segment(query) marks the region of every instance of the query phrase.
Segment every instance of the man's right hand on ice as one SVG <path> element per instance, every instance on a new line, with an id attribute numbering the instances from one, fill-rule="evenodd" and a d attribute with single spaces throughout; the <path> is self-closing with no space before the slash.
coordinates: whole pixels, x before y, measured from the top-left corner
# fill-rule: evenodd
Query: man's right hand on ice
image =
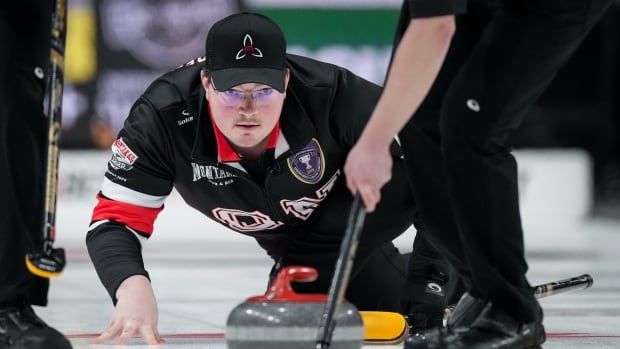
<path id="1" fill-rule="evenodd" d="M 116 338 L 115 344 L 120 345 L 124 344 L 130 340 L 134 336 L 139 335 L 147 344 L 151 345 L 160 344 L 165 342 L 160 336 L 157 329 L 158 317 L 158 312 L 156 300 L 150 283 L 148 279 L 141 275 L 134 275 L 124 280 L 119 287 L 116 293 L 117 303 L 111 319 L 105 331 L 91 342 L 94 344 L 101 344 Z"/>

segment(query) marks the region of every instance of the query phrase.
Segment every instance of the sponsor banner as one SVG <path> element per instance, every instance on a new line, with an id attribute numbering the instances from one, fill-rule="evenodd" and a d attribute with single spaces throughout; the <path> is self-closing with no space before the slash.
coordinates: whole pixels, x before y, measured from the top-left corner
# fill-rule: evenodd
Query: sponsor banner
<path id="1" fill-rule="evenodd" d="M 347 6 L 333 8 L 327 5 L 333 2 L 304 2 L 267 1 L 259 3 L 250 2 L 256 11 L 272 18 L 282 27 L 286 37 L 289 52 L 313 58 L 347 68 L 356 74 L 379 85 L 383 84 L 390 58 L 399 12 L 398 6 L 391 6 L 386 2 L 381 1 L 373 2 L 355 1 L 347 2 Z M 344 1 L 336 1 L 332 3 L 344 5 Z"/>
<path id="2" fill-rule="evenodd" d="M 342 45 L 354 47 L 361 47 L 370 46 L 377 47 L 392 46 L 394 38 L 394 34 L 398 19 L 399 11 L 396 9 L 370 8 L 327 9 L 319 8 L 255 8 L 256 11 L 272 18 L 281 26 L 285 34 L 288 46 L 304 46 L 311 50 L 315 50 L 322 47 L 334 45 Z"/>
<path id="3" fill-rule="evenodd" d="M 134 102 L 156 77 L 194 58 L 204 54 L 204 42 L 209 28 L 218 20 L 241 9 L 240 0 L 71 0 L 69 4 L 66 78 L 67 82 L 63 100 L 63 116 L 61 146 L 65 148 L 83 148 L 94 147 L 107 149 L 114 140 Z"/>
<path id="4" fill-rule="evenodd" d="M 330 45 L 315 49 L 310 49 L 304 46 L 293 46 L 289 47 L 288 52 L 309 57 L 329 63 L 344 67 L 356 74 L 366 79 L 379 85 L 383 85 L 391 55 L 391 46 L 365 46 L 355 47 L 344 45 Z"/>
<path id="5" fill-rule="evenodd" d="M 298 8 L 385 8 L 390 8 L 399 9 L 402 4 L 402 0 L 247 0 L 247 4 L 252 7 L 256 7 L 261 8 L 266 7 L 270 8 L 274 7 L 281 8 L 293 7 Z"/>
<path id="6" fill-rule="evenodd" d="M 238 6 L 235 1 L 225 0 L 134 0 L 130 1 L 122 0 L 98 0 L 100 38 L 100 42 L 108 50 L 107 55 L 122 55 L 133 61 L 136 65 L 165 71 L 178 66 L 194 57 L 202 55 L 207 31 L 219 19 L 238 10 Z M 113 63 L 125 66 L 127 62 L 114 60 Z M 112 68 L 116 64 L 109 64 L 103 63 Z"/>

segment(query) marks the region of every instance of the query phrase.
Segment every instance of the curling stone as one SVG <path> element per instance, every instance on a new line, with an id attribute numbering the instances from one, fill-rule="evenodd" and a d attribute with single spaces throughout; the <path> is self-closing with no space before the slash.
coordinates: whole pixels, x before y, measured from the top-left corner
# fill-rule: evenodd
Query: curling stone
<path id="1" fill-rule="evenodd" d="M 265 295 L 248 298 L 245 302 L 235 307 L 228 317 L 226 328 L 226 341 L 229 349 L 303 349 L 314 348 L 317 340 L 318 330 L 327 300 L 327 295 L 321 294 L 298 294 L 291 288 L 291 282 L 310 282 L 316 280 L 318 273 L 315 268 L 295 266 L 291 266 L 282 269 Z M 364 330 L 362 320 L 357 309 L 351 303 L 344 301 L 335 317 L 336 324 L 329 349 L 361 349 L 363 344 Z"/>

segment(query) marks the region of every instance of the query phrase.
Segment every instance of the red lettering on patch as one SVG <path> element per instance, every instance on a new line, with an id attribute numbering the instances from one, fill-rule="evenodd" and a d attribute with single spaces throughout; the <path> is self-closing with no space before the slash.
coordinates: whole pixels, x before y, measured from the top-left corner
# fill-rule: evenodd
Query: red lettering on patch
<path id="1" fill-rule="evenodd" d="M 122 139 L 123 138 L 119 138 L 113 143 L 112 147 L 112 151 L 115 153 L 121 155 L 131 166 L 138 158 L 138 156 L 126 145 Z"/>

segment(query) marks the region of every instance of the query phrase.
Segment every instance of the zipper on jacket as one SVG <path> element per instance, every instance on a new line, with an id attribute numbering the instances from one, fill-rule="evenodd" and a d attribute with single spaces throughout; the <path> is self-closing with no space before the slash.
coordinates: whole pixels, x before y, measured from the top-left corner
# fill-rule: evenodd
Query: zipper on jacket
<path id="1" fill-rule="evenodd" d="M 270 209 L 275 218 L 283 223 L 286 223 L 286 216 L 282 214 L 278 207 L 274 203 L 269 193 L 267 184 L 271 176 L 275 174 L 279 174 L 281 171 L 281 167 L 277 159 L 276 159 L 273 165 L 267 168 L 267 172 L 265 178 L 264 184 L 262 189 L 267 202 Z"/>

